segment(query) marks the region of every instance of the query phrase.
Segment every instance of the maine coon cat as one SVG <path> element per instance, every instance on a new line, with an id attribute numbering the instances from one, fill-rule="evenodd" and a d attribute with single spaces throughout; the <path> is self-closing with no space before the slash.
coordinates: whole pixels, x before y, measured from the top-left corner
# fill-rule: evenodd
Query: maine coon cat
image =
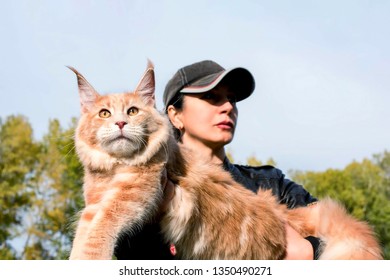
<path id="1" fill-rule="evenodd" d="M 162 195 L 162 190 L 160 184 L 160 177 L 168 158 L 166 143 L 169 137 L 169 123 L 166 118 L 153 108 L 154 102 L 154 80 L 153 69 L 149 68 L 134 93 L 113 94 L 105 96 L 99 95 L 90 85 L 85 78 L 74 69 L 70 67 L 77 75 L 81 106 L 81 115 L 75 135 L 76 150 L 84 168 L 84 192 L 85 208 L 81 213 L 74 239 L 70 259 L 111 259 L 115 243 L 121 232 L 125 230 L 131 230 L 138 226 L 142 226 L 143 222 L 153 215 Z"/>
<path id="2" fill-rule="evenodd" d="M 288 223 L 304 236 L 312 235 L 320 237 L 324 241 L 321 259 L 382 259 L 381 250 L 373 232 L 367 224 L 350 216 L 341 205 L 329 199 L 321 201 L 314 207 L 306 207 L 290 210 L 278 203 L 270 191 L 260 190 L 256 195 L 235 182 L 230 175 L 220 167 L 204 161 L 193 152 L 176 143 L 167 117 L 155 108 L 153 65 L 149 63 L 146 71 L 134 92 L 100 96 L 81 74 L 71 67 L 77 76 L 82 112 L 76 132 L 75 141 L 78 155 L 84 167 L 84 187 L 85 209 L 81 212 L 71 253 L 70 259 L 111 259 L 116 241 L 122 233 L 140 227 L 155 214 L 162 197 L 161 175 L 165 168 L 169 178 L 176 184 L 175 194 L 162 218 L 161 227 L 166 240 L 175 244 L 178 258 L 191 259 L 282 259 L 286 252 L 285 222 Z"/>

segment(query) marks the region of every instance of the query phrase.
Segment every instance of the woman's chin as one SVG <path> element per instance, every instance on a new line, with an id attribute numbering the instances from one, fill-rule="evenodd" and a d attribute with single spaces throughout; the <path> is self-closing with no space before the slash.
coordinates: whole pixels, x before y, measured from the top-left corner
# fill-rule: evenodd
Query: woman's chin
<path id="1" fill-rule="evenodd" d="M 222 137 L 217 141 L 215 142 L 217 142 L 224 146 L 230 143 L 230 141 L 231 143 L 233 139 L 233 135 L 225 135 Z"/>

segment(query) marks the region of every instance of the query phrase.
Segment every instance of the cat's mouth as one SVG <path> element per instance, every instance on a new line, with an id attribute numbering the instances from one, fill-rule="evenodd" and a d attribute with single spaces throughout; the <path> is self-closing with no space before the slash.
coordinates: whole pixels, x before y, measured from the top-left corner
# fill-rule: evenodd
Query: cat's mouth
<path id="1" fill-rule="evenodd" d="M 112 140 L 114 141 L 121 140 L 125 140 L 129 141 L 131 140 L 127 137 L 123 135 L 121 135 Z"/>
<path id="2" fill-rule="evenodd" d="M 111 138 L 106 142 L 111 144 L 120 142 L 125 141 L 129 141 L 129 142 L 131 141 L 130 138 L 127 137 L 123 135 L 120 135 L 116 137 Z"/>

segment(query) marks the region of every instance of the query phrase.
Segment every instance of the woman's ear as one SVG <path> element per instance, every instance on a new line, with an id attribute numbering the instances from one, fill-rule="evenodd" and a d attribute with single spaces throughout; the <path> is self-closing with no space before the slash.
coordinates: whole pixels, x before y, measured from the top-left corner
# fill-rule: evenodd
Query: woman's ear
<path id="1" fill-rule="evenodd" d="M 173 105 L 169 105 L 167 109 L 167 113 L 170 120 L 173 126 L 178 129 L 181 130 L 185 127 L 184 126 L 181 120 L 181 114 Z"/>

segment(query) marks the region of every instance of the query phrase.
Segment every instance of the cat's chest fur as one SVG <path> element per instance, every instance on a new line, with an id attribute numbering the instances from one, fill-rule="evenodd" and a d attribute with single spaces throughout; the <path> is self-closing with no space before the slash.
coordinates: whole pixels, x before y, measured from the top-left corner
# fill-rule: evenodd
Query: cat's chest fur
<path id="1" fill-rule="evenodd" d="M 130 166 L 122 164 L 116 166 L 109 170 L 86 170 L 84 178 L 84 195 L 86 204 L 102 203 L 105 201 L 116 199 L 124 200 L 133 198 L 130 194 L 135 185 L 136 185 L 139 192 L 149 193 L 151 189 L 159 188 L 161 173 L 164 167 L 164 162 L 159 163 L 152 163 L 147 166 Z"/>

